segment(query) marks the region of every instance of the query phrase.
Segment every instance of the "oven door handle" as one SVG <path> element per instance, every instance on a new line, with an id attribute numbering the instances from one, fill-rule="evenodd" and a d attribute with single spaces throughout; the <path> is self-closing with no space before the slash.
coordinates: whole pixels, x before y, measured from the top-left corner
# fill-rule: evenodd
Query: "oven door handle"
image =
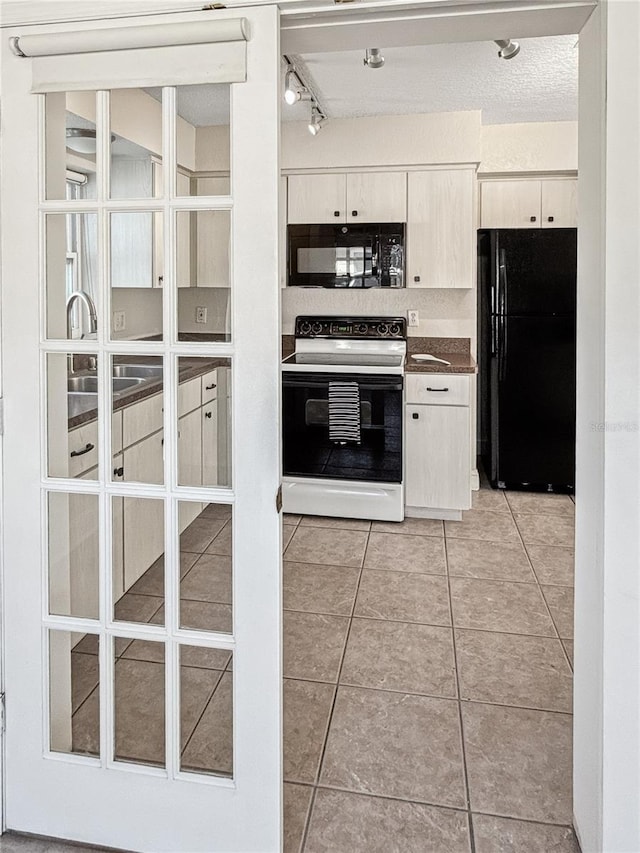
<path id="1" fill-rule="evenodd" d="M 291 372 L 283 371 L 282 376 L 283 387 L 327 388 L 330 382 L 356 382 L 362 390 L 379 391 L 403 391 L 403 380 L 402 376 L 383 378 L 372 376 L 370 379 L 364 375 L 354 376 L 350 374 L 333 374 L 329 377 L 325 374 L 320 375 L 306 372 Z"/>

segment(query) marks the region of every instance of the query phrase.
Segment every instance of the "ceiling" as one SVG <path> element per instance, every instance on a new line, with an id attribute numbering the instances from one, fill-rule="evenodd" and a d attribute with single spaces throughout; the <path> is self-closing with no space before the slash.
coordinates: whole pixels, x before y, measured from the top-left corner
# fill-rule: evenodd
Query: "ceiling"
<path id="1" fill-rule="evenodd" d="M 509 61 L 498 58 L 498 47 L 492 42 L 477 42 L 382 49 L 386 64 L 381 69 L 370 69 L 363 65 L 364 50 L 293 57 L 303 72 L 308 74 L 323 107 L 330 117 L 343 118 L 359 116 L 482 110 L 482 124 L 577 120 L 578 64 L 577 35 L 520 40 L 521 52 Z M 297 118 L 305 119 L 309 109 L 296 105 Z M 290 108 L 283 107 L 283 118 L 291 117 Z"/>
<path id="2" fill-rule="evenodd" d="M 364 50 L 302 55 L 291 57 L 311 84 L 329 118 L 345 118 L 361 116 L 482 110 L 482 124 L 577 120 L 578 68 L 577 35 L 551 37 L 520 40 L 521 52 L 511 60 L 501 60 L 494 42 L 479 42 L 384 48 L 385 64 L 381 69 L 369 69 L 363 63 Z M 229 120 L 229 87 L 225 84 L 178 87 L 177 94 L 178 113 L 195 126 L 227 124 Z M 283 121 L 309 120 L 309 102 L 300 102 L 292 107 L 282 104 Z M 148 93 L 160 100 L 161 89 L 146 89 Z"/>

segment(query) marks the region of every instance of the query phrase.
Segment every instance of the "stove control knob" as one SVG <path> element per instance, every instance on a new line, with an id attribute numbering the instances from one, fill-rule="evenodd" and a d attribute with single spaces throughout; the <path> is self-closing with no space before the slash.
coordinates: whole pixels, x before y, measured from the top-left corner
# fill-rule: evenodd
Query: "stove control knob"
<path id="1" fill-rule="evenodd" d="M 380 323 L 377 328 L 378 334 L 382 336 L 387 335 L 389 332 L 389 328 L 387 324 L 385 323 Z"/>
<path id="2" fill-rule="evenodd" d="M 356 326 L 356 330 L 358 334 L 364 335 L 368 332 L 368 328 L 367 324 L 361 323 Z"/>
<path id="3" fill-rule="evenodd" d="M 317 335 L 321 333 L 322 331 L 322 324 L 318 322 L 316 322 L 311 326 L 311 330 L 312 334 Z"/>
<path id="4" fill-rule="evenodd" d="M 311 331 L 311 325 L 309 322 L 305 321 L 300 324 L 299 330 L 301 334 L 306 335 Z"/>
<path id="5" fill-rule="evenodd" d="M 400 326 L 397 324 L 392 324 L 389 329 L 390 334 L 394 336 L 395 336 L 399 335 L 400 331 Z"/>

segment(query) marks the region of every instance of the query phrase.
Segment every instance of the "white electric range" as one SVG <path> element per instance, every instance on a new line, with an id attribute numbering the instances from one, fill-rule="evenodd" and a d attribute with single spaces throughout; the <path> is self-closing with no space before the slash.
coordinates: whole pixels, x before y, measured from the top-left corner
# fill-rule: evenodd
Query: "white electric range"
<path id="1" fill-rule="evenodd" d="M 283 506 L 285 512 L 329 516 L 401 521 L 404 516 L 403 467 L 403 374 L 406 355 L 406 322 L 403 318 L 373 317 L 318 317 L 300 316 L 295 321 L 295 352 L 282 362 L 283 402 Z M 338 408 L 339 394 L 347 397 L 348 416 L 356 432 L 341 434 L 339 417 L 346 411 Z"/>

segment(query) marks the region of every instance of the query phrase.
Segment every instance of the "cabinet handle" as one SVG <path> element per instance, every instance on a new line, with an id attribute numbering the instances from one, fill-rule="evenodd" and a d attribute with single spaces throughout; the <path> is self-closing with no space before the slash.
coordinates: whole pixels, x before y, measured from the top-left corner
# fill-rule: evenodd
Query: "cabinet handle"
<path id="1" fill-rule="evenodd" d="M 358 211 L 353 209 L 351 213 L 353 217 L 357 217 L 358 215 Z"/>
<path id="2" fill-rule="evenodd" d="M 433 392 L 448 392 L 450 388 L 446 387 L 442 388 L 437 388 L 427 387 L 426 391 Z"/>
<path id="3" fill-rule="evenodd" d="M 205 390 L 212 390 L 216 388 L 217 387 L 215 383 L 212 384 L 207 386 L 205 386 Z"/>
<path id="4" fill-rule="evenodd" d="M 94 449 L 95 445 L 91 443 L 87 443 L 84 449 L 77 451 L 72 451 L 70 455 L 72 457 L 78 457 L 84 455 Z"/>
<path id="5" fill-rule="evenodd" d="M 537 217 L 535 216 L 531 216 L 530 219 L 531 222 L 535 222 L 537 221 Z"/>
<path id="6" fill-rule="evenodd" d="M 339 217 L 340 215 L 340 211 L 338 210 L 334 210 L 334 217 Z"/>
<path id="7" fill-rule="evenodd" d="M 413 281 L 417 283 L 418 281 L 419 283 L 421 279 L 419 275 L 417 275 L 413 277 Z"/>
<path id="8" fill-rule="evenodd" d="M 554 220 L 554 216 L 548 216 L 548 222 L 553 222 Z"/>
<path id="9" fill-rule="evenodd" d="M 212 412 L 205 412 L 205 417 L 209 419 L 213 418 L 212 417 Z"/>
<path id="10" fill-rule="evenodd" d="M 124 467 L 114 468 L 113 475 L 115 477 L 123 477 L 124 475 Z"/>
<path id="11" fill-rule="evenodd" d="M 419 414 L 414 412 L 413 414 L 412 412 L 412 418 L 417 420 L 418 418 L 419 420 Z"/>

